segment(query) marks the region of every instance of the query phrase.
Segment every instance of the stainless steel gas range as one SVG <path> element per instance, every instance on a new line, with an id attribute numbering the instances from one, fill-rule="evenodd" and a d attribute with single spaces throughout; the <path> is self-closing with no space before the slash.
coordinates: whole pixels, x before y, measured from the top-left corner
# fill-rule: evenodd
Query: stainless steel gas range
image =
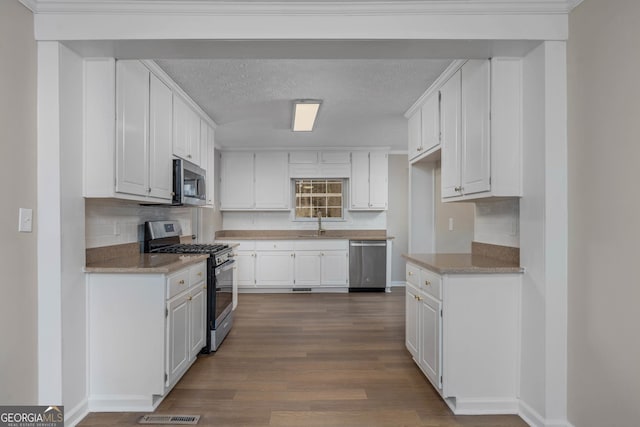
<path id="1" fill-rule="evenodd" d="M 228 245 L 214 244 L 180 244 L 180 237 L 182 233 L 181 227 L 178 221 L 150 221 L 145 223 L 144 251 L 148 253 L 201 254 L 209 254 L 210 256 L 207 261 L 207 324 L 210 332 L 207 336 L 207 343 L 201 353 L 209 353 L 217 350 L 222 342 L 229 332 L 233 323 L 233 299 L 232 295 L 233 285 L 233 268 L 235 262 L 232 258 L 232 250 Z"/>

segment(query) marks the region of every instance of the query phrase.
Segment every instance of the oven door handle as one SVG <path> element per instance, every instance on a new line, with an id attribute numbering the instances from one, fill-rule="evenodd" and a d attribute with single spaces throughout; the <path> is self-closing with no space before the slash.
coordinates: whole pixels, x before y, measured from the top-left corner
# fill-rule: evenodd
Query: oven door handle
<path id="1" fill-rule="evenodd" d="M 215 274 L 217 275 L 221 273 L 229 270 L 233 268 L 233 267 L 236 262 L 235 260 L 228 260 L 221 266 L 216 268 L 215 270 Z"/>

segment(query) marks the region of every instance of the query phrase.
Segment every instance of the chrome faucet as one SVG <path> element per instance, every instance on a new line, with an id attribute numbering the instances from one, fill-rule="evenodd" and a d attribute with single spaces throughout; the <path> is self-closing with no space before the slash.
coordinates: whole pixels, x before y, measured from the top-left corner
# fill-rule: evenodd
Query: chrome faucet
<path id="1" fill-rule="evenodd" d="M 325 231 L 322 227 L 322 222 L 321 217 L 322 219 L 322 214 L 320 210 L 317 211 L 318 224 L 317 235 L 319 236 L 323 234 L 326 230 Z"/>

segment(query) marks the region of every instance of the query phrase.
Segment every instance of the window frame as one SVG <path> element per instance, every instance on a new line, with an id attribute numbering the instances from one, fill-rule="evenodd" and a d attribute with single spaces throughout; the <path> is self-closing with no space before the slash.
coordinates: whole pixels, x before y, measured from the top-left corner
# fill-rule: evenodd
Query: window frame
<path id="1" fill-rule="evenodd" d="M 322 178 L 291 178 L 291 197 L 292 201 L 291 204 L 292 208 L 290 212 L 290 218 L 292 222 L 317 222 L 317 217 L 296 217 L 296 181 L 301 180 L 309 180 L 340 181 L 342 184 L 342 195 L 341 218 L 322 216 L 322 222 L 343 222 L 347 221 L 346 216 L 346 204 L 348 196 L 348 181 L 344 178 Z"/>

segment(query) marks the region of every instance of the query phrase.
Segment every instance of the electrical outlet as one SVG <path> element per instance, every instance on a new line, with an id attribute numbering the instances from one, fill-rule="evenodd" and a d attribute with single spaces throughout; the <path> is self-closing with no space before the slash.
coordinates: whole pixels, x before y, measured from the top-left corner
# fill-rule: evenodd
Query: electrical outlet
<path id="1" fill-rule="evenodd" d="M 32 209 L 26 208 L 19 208 L 19 225 L 18 232 L 32 232 Z"/>
<path id="2" fill-rule="evenodd" d="M 449 222 L 448 227 L 449 231 L 453 231 L 454 229 L 454 220 L 453 218 L 449 218 Z"/>

